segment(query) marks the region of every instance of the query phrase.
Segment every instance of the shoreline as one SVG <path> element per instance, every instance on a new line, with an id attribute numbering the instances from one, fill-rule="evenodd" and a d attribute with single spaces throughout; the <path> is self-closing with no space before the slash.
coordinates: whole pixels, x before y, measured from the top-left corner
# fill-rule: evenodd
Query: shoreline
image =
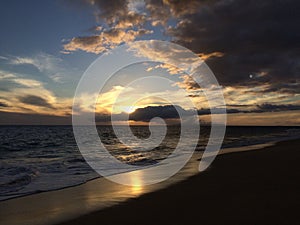
<path id="1" fill-rule="evenodd" d="M 120 205 L 130 204 L 134 200 L 138 200 L 144 196 L 146 196 L 166 190 L 189 180 L 195 176 L 197 176 L 210 173 L 211 169 L 198 174 L 193 165 L 189 165 L 190 167 L 176 176 L 172 177 L 170 181 L 155 185 L 152 185 L 142 189 L 134 187 L 135 188 L 115 184 L 101 177 L 86 182 L 86 183 L 53 191 L 45 192 L 6 200 L 0 202 L 0 218 L 0 222 L 4 224 L 25 224 L 66 224 L 61 221 L 77 221 L 90 215 L 95 211 L 97 213 L 118 207 Z M 232 155 L 232 153 L 239 153 L 244 152 L 244 154 L 233 154 L 236 155 L 243 155 L 248 152 L 252 152 L 255 153 L 265 149 L 272 148 L 283 142 L 291 142 L 292 140 L 278 142 L 276 143 L 270 143 L 251 146 L 247 146 L 232 148 L 221 149 L 220 153 L 217 158 L 228 157 L 225 155 Z M 9 220 L 17 216 L 15 210 L 26 206 L 29 201 L 34 203 L 35 207 L 32 207 L 26 210 L 23 209 L 21 217 L 23 222 L 22 223 L 18 217 L 13 221 Z M 34 217 L 35 210 L 39 210 L 39 215 L 46 213 L 47 217 L 46 218 L 38 219 Z M 50 201 L 52 206 L 45 209 L 43 202 L 44 203 Z M 83 202 L 80 196 L 84 195 L 84 207 L 82 204 Z M 193 160 L 193 164 L 198 164 L 198 160 Z M 192 158 L 196 159 L 199 158 L 199 154 Z M 97 189 L 99 186 L 100 182 L 102 190 Z M 77 202 L 78 206 L 71 205 Z M 75 200 L 69 200 L 73 197 Z M 10 214 L 8 218 L 6 213 Z M 32 218 L 36 219 L 32 222 Z M 111 198 L 115 200 L 110 201 Z M 214 162 L 212 166 L 214 168 Z M 99 203 L 100 200 L 102 204 Z"/>
<path id="2" fill-rule="evenodd" d="M 140 224 L 247 224 L 265 225 L 270 224 L 299 224 L 300 192 L 300 184 L 299 180 L 300 174 L 299 166 L 300 154 L 299 149 L 300 139 L 279 142 L 275 145 L 267 147 L 259 151 L 248 151 L 241 154 L 225 154 L 218 156 L 210 168 L 205 171 L 169 187 L 158 191 L 146 194 L 136 199 L 131 199 L 123 203 L 62 223 L 59 225 L 84 224 L 131 224 L 135 223 Z"/>
<path id="3" fill-rule="evenodd" d="M 224 148 L 219 151 L 218 155 L 224 154 L 237 153 L 245 151 L 249 151 L 262 149 L 266 147 L 274 145 L 278 142 L 282 142 L 280 141 L 271 141 L 273 142 L 268 142 L 260 144 L 247 145 L 243 146 L 231 147 Z M 6 199 L 0 199 L 0 203 L 5 201 L 9 201 L 14 199 L 26 197 L 37 194 L 45 193 L 50 192 L 57 191 L 70 188 L 76 187 L 82 185 L 83 185 L 94 180 L 102 178 L 101 176 L 98 176 L 81 183 L 76 184 L 69 186 L 62 187 L 60 188 L 43 191 L 38 191 L 30 193 L 25 194 L 15 195 Z M 294 138 L 291 139 L 291 140 L 300 138 L 298 137 Z M 200 156 L 198 155 L 197 157 L 201 157 L 201 154 Z M 200 152 L 202 151 L 198 151 L 196 152 Z"/>

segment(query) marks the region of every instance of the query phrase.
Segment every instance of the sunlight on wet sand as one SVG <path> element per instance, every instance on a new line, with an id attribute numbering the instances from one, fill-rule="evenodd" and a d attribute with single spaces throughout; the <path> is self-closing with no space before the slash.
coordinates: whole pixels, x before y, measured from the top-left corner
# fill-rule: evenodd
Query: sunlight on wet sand
<path id="1" fill-rule="evenodd" d="M 199 152 L 194 155 L 189 163 L 177 174 L 166 181 L 153 185 L 143 186 L 144 170 L 138 170 L 127 173 L 126 179 L 129 179 L 131 186 L 128 186 L 117 184 L 104 178 L 95 179 L 81 185 L 54 191 L 46 192 L 22 197 L 0 202 L 0 224 L 20 225 L 29 224 L 33 225 L 48 224 L 53 224 L 68 220 L 68 219 L 77 217 L 84 214 L 120 203 L 130 198 L 135 198 L 145 193 L 151 192 L 168 186 L 195 174 L 198 173 L 199 158 L 201 158 L 201 152 Z M 250 147 L 245 147 L 233 149 L 228 149 L 219 153 L 221 154 L 258 149 L 260 147 L 267 147 L 260 145 Z"/>

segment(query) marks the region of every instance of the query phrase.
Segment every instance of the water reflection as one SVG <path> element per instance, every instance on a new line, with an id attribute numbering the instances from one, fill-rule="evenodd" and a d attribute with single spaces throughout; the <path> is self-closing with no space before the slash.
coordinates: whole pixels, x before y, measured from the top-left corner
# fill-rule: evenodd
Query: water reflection
<path id="1" fill-rule="evenodd" d="M 143 191 L 143 187 L 141 178 L 142 176 L 142 172 L 143 174 L 142 170 L 137 170 L 139 171 L 134 171 L 128 174 L 130 174 L 131 189 L 131 193 L 134 195 L 138 195 L 142 193 Z"/>

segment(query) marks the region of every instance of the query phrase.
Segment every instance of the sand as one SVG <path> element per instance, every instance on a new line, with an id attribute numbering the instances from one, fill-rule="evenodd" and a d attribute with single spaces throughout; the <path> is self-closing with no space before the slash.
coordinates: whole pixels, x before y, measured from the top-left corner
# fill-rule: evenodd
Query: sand
<path id="1" fill-rule="evenodd" d="M 210 224 L 264 224 L 282 224 L 300 224 L 300 196 L 300 140 L 292 140 L 278 143 L 274 146 L 264 148 L 263 150 L 221 155 L 216 159 L 208 170 L 169 187 L 125 202 L 60 224 L 60 225 L 91 224 L 142 224 Z"/>
<path id="2" fill-rule="evenodd" d="M 197 158 L 178 174 L 166 182 L 145 188 L 129 187 L 115 184 L 103 178 L 97 179 L 75 187 L 32 195 L 0 202 L 0 224 L 11 225 L 40 225 L 57 224 L 61 225 L 76 224 L 170 224 L 257 224 L 299 224 L 300 196 L 300 172 L 299 168 L 300 156 L 299 146 L 300 140 L 292 140 L 279 143 L 273 146 L 264 145 L 253 147 L 246 147 L 222 150 L 219 155 L 208 170 L 193 176 L 186 180 L 182 181 L 183 178 L 197 172 Z"/>

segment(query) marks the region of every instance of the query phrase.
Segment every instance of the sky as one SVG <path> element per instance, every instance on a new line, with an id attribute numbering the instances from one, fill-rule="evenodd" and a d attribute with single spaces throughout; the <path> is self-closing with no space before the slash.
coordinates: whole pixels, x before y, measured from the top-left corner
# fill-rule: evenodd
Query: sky
<path id="1" fill-rule="evenodd" d="M 300 22 L 300 2 L 295 0 L 187 0 L 183 1 L 173 0 L 66 0 L 22 1 L 13 0 L 0 2 L 0 124 L 71 124 L 73 97 L 79 80 L 90 64 L 100 56 L 123 44 L 130 44 L 138 40 L 159 40 L 168 41 L 181 45 L 197 54 L 209 67 L 216 77 L 223 90 L 226 103 L 228 125 L 300 125 L 300 43 L 300 32 L 298 26 Z M 177 107 L 188 115 L 191 109 L 187 103 L 188 97 L 195 105 L 201 120 L 209 122 L 210 112 L 209 107 L 200 87 L 194 84 L 186 74 L 169 65 L 156 63 L 141 63 L 120 70 L 98 97 L 96 110 L 98 122 L 107 122 L 109 113 L 117 114 L 121 122 L 131 113 L 131 118 L 136 124 L 149 122 L 149 113 L 160 114 L 171 122 L 179 116 L 173 111 Z M 150 76 L 169 77 L 172 81 L 161 82 L 155 80 L 144 82 L 140 80 L 125 88 L 126 77 L 131 76 L 135 77 Z M 83 113 L 92 111 L 91 95 L 82 95 L 80 108 Z M 156 55 L 146 46 L 140 46 L 139 50 L 154 60 L 160 57 L 171 57 L 163 51 Z M 174 108 L 167 106 L 171 103 L 163 99 L 172 96 Z M 217 112 L 226 106 L 214 106 Z M 117 97 L 119 106 L 112 107 Z"/>

